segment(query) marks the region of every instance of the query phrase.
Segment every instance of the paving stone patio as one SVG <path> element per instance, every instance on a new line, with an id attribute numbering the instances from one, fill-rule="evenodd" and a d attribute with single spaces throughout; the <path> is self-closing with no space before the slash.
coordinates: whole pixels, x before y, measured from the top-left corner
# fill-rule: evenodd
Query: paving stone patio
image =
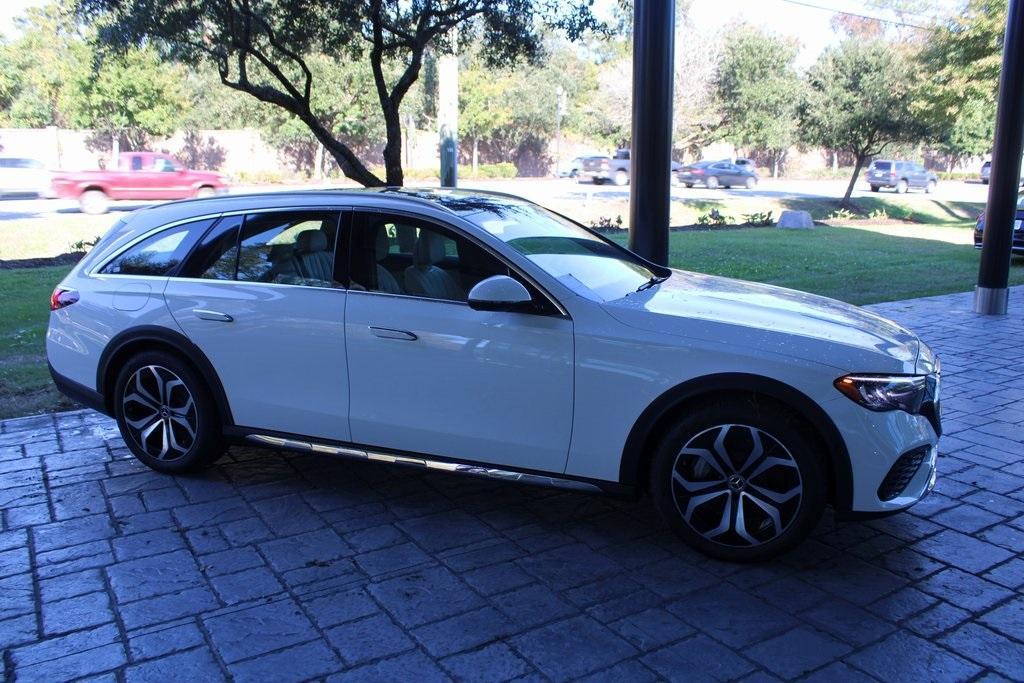
<path id="1" fill-rule="evenodd" d="M 1024 287 L 1012 292 L 1012 316 L 985 319 L 969 313 L 969 294 L 877 305 L 873 308 L 912 327 L 938 351 L 944 363 L 944 425 L 939 483 L 933 495 L 909 513 L 865 523 L 838 524 L 828 518 L 800 550 L 767 565 L 736 566 L 710 561 L 688 550 L 662 528 L 646 500 L 636 503 L 353 462 L 238 447 L 204 476 L 170 477 L 149 471 L 129 456 L 109 419 L 87 410 L 0 422 L 0 643 L 6 680 L 53 681 L 85 677 L 123 681 L 210 680 L 564 680 L 742 679 L 909 680 L 1024 679 L 1024 387 L 1019 360 L 1024 339 Z"/>

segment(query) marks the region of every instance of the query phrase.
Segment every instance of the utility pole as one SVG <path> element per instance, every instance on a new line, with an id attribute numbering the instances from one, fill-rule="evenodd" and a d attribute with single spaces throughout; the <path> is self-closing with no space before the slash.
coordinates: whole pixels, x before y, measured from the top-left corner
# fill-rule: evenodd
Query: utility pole
<path id="1" fill-rule="evenodd" d="M 457 37 L 454 28 L 450 35 L 452 52 L 442 55 L 438 61 L 438 83 L 439 97 L 438 118 L 440 126 L 440 178 L 442 187 L 457 187 L 458 145 L 458 110 L 459 106 L 458 89 L 458 74 Z"/>
<path id="2" fill-rule="evenodd" d="M 674 68 L 674 34 L 675 0 L 634 0 L 633 65 L 633 97 L 629 243 L 630 249 L 654 263 L 668 265 L 668 228 L 670 209 L 670 188 Z"/>
<path id="3" fill-rule="evenodd" d="M 567 110 L 566 101 L 566 93 L 562 85 L 556 86 L 556 103 L 555 126 L 556 147 L 555 152 L 555 176 L 558 177 L 560 172 L 560 157 L 561 135 L 561 118 L 565 115 Z"/>
<path id="4" fill-rule="evenodd" d="M 1024 145 L 1024 0 L 1010 0 L 1004 41 L 990 179 L 985 217 L 985 226 L 978 278 L 974 299 L 974 311 L 979 314 L 1000 315 L 1007 313 L 1009 273 L 1022 152 Z"/>

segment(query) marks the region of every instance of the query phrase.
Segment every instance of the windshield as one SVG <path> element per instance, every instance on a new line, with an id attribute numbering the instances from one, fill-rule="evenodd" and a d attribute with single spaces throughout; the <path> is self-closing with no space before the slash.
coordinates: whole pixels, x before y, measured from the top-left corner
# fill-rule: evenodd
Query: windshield
<path id="1" fill-rule="evenodd" d="M 595 300 L 609 301 L 621 298 L 657 276 L 637 258 L 615 247 L 574 223 L 540 207 L 528 204 L 494 203 L 487 204 L 486 209 L 463 215 L 468 219 L 508 244 L 579 295 Z"/>

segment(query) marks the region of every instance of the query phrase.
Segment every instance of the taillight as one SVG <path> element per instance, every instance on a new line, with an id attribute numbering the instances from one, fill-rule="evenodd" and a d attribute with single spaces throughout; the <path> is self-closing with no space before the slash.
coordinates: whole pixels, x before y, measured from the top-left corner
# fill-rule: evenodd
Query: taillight
<path id="1" fill-rule="evenodd" d="M 607 168 L 609 167 L 609 163 L 607 160 L 603 160 L 601 163 L 601 167 L 603 168 Z"/>
<path id="2" fill-rule="evenodd" d="M 75 290 L 63 288 L 58 286 L 51 295 L 50 300 L 50 310 L 55 311 L 66 307 L 79 301 L 79 293 Z"/>
<path id="3" fill-rule="evenodd" d="M 694 169 L 690 172 L 695 175 L 699 175 L 704 173 L 703 169 Z"/>

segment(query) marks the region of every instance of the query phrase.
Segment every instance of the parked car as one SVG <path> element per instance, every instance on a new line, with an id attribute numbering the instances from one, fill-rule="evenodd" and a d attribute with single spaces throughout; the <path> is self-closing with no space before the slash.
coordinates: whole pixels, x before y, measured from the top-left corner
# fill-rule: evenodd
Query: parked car
<path id="1" fill-rule="evenodd" d="M 619 186 L 629 185 L 631 173 L 630 149 L 618 149 L 613 157 L 597 156 L 585 158 L 580 174 L 580 178 L 587 178 L 597 185 L 610 181 Z M 682 165 L 672 160 L 670 166 L 673 182 L 675 182 L 675 174 Z"/>
<path id="2" fill-rule="evenodd" d="M 896 193 L 905 193 L 911 188 L 924 189 L 926 193 L 933 193 L 937 185 L 938 179 L 936 174 L 927 170 L 921 165 L 913 162 L 892 160 L 875 160 L 869 166 L 865 174 L 865 178 L 873 192 L 878 192 L 882 187 L 895 189 Z"/>
<path id="3" fill-rule="evenodd" d="M 121 153 L 116 170 L 94 170 L 54 174 L 53 187 L 56 196 L 78 200 L 81 210 L 86 213 L 97 214 L 106 213 L 111 200 L 133 199 L 146 200 L 161 200 L 211 196 L 227 190 L 227 183 L 224 176 L 216 172 L 188 170 L 171 156 L 150 152 Z"/>
<path id="4" fill-rule="evenodd" d="M 647 490 L 660 513 L 679 536 L 711 556 L 732 560 L 760 560 L 788 549 L 813 530 L 827 503 L 845 518 L 903 511 L 933 488 L 939 433 L 939 360 L 908 329 L 853 306 L 798 291 L 671 269 L 652 264 L 599 234 L 523 199 L 477 191 L 390 189 L 381 191 L 311 191 L 223 197 L 153 206 L 120 219 L 53 292 L 46 346 L 53 379 L 67 395 L 115 417 L 130 452 L 153 469 L 174 474 L 210 465 L 234 442 L 570 488 L 632 495 Z"/>
<path id="5" fill-rule="evenodd" d="M 991 161 L 985 161 L 982 165 L 979 175 L 980 180 L 984 184 L 989 184 L 991 172 Z M 1020 185 L 1024 186 L 1024 162 L 1022 162 L 1020 180 Z"/>
<path id="6" fill-rule="evenodd" d="M 1024 256 L 1024 222 L 1024 194 L 1018 196 L 1017 209 L 1014 223 L 1012 239 L 1011 254 Z M 979 249 L 982 247 L 985 225 L 985 215 L 983 211 L 977 218 L 974 234 L 974 242 L 975 248 Z"/>
<path id="7" fill-rule="evenodd" d="M 23 195 L 29 195 L 41 197 L 52 197 L 51 177 L 49 172 L 41 162 L 35 159 L 21 157 L 5 156 L 0 158 L 0 196 Z"/>
<path id="8" fill-rule="evenodd" d="M 726 160 L 720 161 L 702 161 L 684 166 L 677 172 L 678 181 L 684 184 L 687 188 L 691 188 L 696 184 L 704 185 L 709 189 L 716 189 L 721 186 L 727 188 L 736 187 L 755 188 L 760 178 L 752 167 L 738 165 Z"/>

